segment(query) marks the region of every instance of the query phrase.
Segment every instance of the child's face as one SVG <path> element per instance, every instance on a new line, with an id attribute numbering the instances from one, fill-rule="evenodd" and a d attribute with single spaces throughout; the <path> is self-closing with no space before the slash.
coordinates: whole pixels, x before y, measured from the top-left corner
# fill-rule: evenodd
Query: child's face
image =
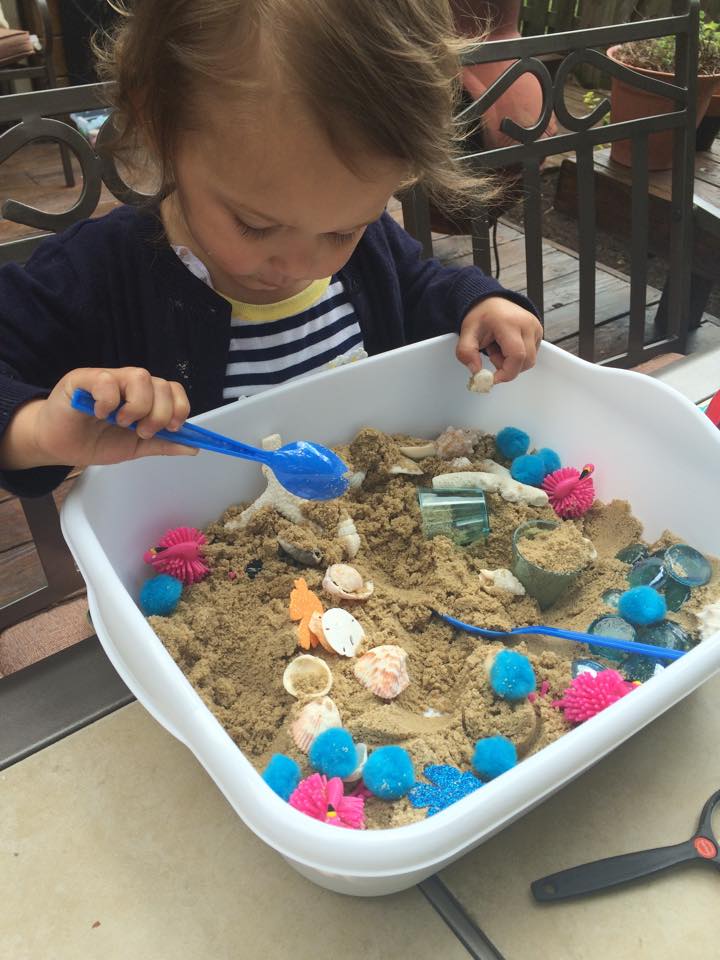
<path id="1" fill-rule="evenodd" d="M 177 191 L 169 198 L 171 213 L 163 209 L 172 242 L 186 242 L 207 267 L 217 290 L 237 299 L 258 303 L 282 300 L 306 288 L 314 280 L 332 275 L 346 263 L 369 223 L 377 219 L 406 174 L 402 164 L 390 158 L 368 155 L 358 159 L 358 172 L 349 171 L 311 121 L 269 102 L 264 116 L 233 126 L 230 108 L 210 107 L 206 130 L 184 134 L 173 162 Z"/>

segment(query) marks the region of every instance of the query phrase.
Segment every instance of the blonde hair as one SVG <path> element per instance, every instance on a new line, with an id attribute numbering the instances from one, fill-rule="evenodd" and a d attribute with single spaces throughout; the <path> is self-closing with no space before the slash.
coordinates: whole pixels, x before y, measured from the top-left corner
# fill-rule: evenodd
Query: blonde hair
<path id="1" fill-rule="evenodd" d="M 460 49 L 469 42 L 456 36 L 448 0 L 133 0 L 113 3 L 122 15 L 114 32 L 96 44 L 102 78 L 114 81 L 113 96 L 117 134 L 116 152 L 144 144 L 158 167 L 160 197 L 173 189 L 172 160 L 180 131 L 201 124 L 198 93 L 224 85 L 240 90 L 249 100 L 263 93 L 257 81 L 261 56 L 264 68 L 270 62 L 281 93 L 299 97 L 348 166 L 359 150 L 376 151 L 405 163 L 409 175 L 405 187 L 421 182 L 429 195 L 446 208 L 467 207 L 469 202 L 487 199 L 489 179 L 472 175 L 459 164 L 463 135 L 454 118 L 460 92 Z"/>

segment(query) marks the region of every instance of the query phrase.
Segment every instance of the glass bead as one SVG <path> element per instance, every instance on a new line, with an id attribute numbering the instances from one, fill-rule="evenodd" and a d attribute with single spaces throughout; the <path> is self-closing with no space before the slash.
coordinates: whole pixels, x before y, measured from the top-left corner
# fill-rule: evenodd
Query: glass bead
<path id="1" fill-rule="evenodd" d="M 666 571 L 673 579 L 682 584 L 691 587 L 702 586 L 710 580 L 712 573 L 712 569 L 708 560 L 697 550 L 684 544 L 676 544 L 665 550 L 664 561 Z"/>
<path id="2" fill-rule="evenodd" d="M 590 625 L 587 632 L 594 635 L 601 635 L 616 639 L 634 642 L 637 638 L 636 630 L 632 625 L 617 615 L 605 615 L 595 619 Z M 604 647 L 592 646 L 591 649 L 594 655 L 599 656 L 618 662 L 622 660 L 626 655 L 624 651 Z"/>
<path id="3" fill-rule="evenodd" d="M 663 620 L 658 623 L 643 629 L 639 637 L 642 642 L 670 649 L 687 651 L 694 644 L 691 637 L 676 621 Z"/>
<path id="4" fill-rule="evenodd" d="M 627 576 L 628 581 L 631 587 L 644 586 L 650 586 L 659 590 L 664 584 L 667 578 L 667 575 L 662 558 L 653 557 L 642 560 L 632 567 Z"/>
<path id="5" fill-rule="evenodd" d="M 601 599 L 605 604 L 613 609 L 617 609 L 620 597 L 622 596 L 623 591 L 613 588 L 604 592 Z"/>
<path id="6" fill-rule="evenodd" d="M 625 658 L 620 665 L 620 669 L 627 680 L 645 682 L 657 674 L 663 671 L 664 667 L 658 662 L 649 657 L 633 654 Z"/>
<path id="7" fill-rule="evenodd" d="M 602 664 L 587 658 L 579 658 L 572 661 L 571 668 L 572 677 L 575 678 L 583 673 L 590 673 L 594 675 L 605 669 Z"/>
<path id="8" fill-rule="evenodd" d="M 670 611 L 677 612 L 691 595 L 691 591 L 689 587 L 682 584 L 670 577 L 667 581 L 664 588 L 664 593 L 667 607 Z"/>
<path id="9" fill-rule="evenodd" d="M 616 558 L 628 564 L 634 564 L 648 556 L 648 550 L 643 544 L 635 543 L 621 550 L 616 554 Z"/>

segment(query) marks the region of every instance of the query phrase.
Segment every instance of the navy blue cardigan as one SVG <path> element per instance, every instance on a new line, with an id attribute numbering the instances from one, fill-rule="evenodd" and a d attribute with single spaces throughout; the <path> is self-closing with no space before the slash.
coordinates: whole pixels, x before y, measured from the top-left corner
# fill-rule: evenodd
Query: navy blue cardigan
<path id="1" fill-rule="evenodd" d="M 0 268 L 0 437 L 17 407 L 33 397 L 44 396 L 69 371 L 78 367 L 142 366 L 158 377 L 183 383 L 195 414 L 223 405 L 222 388 L 230 337 L 231 305 L 187 269 L 167 243 L 157 211 L 122 207 L 101 218 L 83 221 L 57 237 L 47 238 L 24 267 L 12 263 Z M 357 314 L 367 352 L 372 355 L 445 333 L 458 331 L 467 311 L 484 297 L 500 294 L 530 310 L 534 309 L 523 296 L 507 291 L 475 267 L 444 267 L 435 260 L 421 260 L 421 247 L 386 213 L 368 228 L 340 275 Z M 0 486 L 23 496 L 43 495 L 62 481 L 70 467 L 45 467 L 31 470 L 0 473 Z"/>

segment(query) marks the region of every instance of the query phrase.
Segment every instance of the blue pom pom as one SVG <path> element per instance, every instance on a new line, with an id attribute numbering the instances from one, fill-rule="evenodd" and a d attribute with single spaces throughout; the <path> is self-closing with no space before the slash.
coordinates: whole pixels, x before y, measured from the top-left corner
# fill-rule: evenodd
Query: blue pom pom
<path id="1" fill-rule="evenodd" d="M 385 746 L 372 751 L 369 756 L 363 771 L 363 779 L 366 787 L 373 794 L 385 800 L 398 800 L 408 792 L 415 782 L 415 776 L 412 761 L 408 753 L 404 748 L 397 746 Z"/>
<path id="2" fill-rule="evenodd" d="M 664 619 L 667 612 L 667 605 L 664 597 L 650 586 L 638 586 L 624 592 L 620 597 L 618 603 L 618 611 L 621 617 L 633 624 L 642 625 L 650 625 Z"/>
<path id="3" fill-rule="evenodd" d="M 511 427 L 506 427 L 499 432 L 496 437 L 496 446 L 499 453 L 504 457 L 511 460 L 526 453 L 529 447 L 530 439 L 528 435 L 523 431 L 517 428 Z"/>
<path id="4" fill-rule="evenodd" d="M 335 777 L 343 778 L 350 775 L 357 767 L 357 750 L 350 733 L 344 729 L 339 727 L 328 729 L 319 734 L 313 741 L 309 751 L 309 760 L 314 769 L 330 778 Z"/>
<path id="5" fill-rule="evenodd" d="M 300 766 L 291 758 L 283 754 L 274 754 L 262 774 L 262 778 L 273 791 L 284 800 L 288 801 L 291 795 L 297 787 L 301 778 Z"/>
<path id="6" fill-rule="evenodd" d="M 141 588 L 140 597 L 140 606 L 143 613 L 147 616 L 168 616 L 173 613 L 176 608 L 183 590 L 182 581 L 167 574 L 160 574 L 146 581 Z"/>
<path id="7" fill-rule="evenodd" d="M 511 476 L 518 482 L 535 486 L 540 486 L 546 474 L 545 464 L 542 458 L 534 454 L 529 454 L 515 458 L 512 463 L 510 468 Z"/>
<path id="8" fill-rule="evenodd" d="M 512 650 L 502 650 L 494 659 L 490 672 L 490 683 L 495 694 L 510 701 L 514 701 L 523 699 L 536 689 L 536 683 L 535 674 L 528 658 L 524 655 Z"/>
<path id="9" fill-rule="evenodd" d="M 502 736 L 494 736 L 479 740 L 476 744 L 472 762 L 473 767 L 480 777 L 486 780 L 491 780 L 510 769 L 517 764 L 517 755 L 515 746 L 510 740 Z"/>
<path id="10" fill-rule="evenodd" d="M 560 469 L 561 465 L 561 461 L 559 455 L 553 450 L 549 448 L 543 448 L 535 452 L 542 459 L 545 466 L 545 473 L 546 475 Z"/>

